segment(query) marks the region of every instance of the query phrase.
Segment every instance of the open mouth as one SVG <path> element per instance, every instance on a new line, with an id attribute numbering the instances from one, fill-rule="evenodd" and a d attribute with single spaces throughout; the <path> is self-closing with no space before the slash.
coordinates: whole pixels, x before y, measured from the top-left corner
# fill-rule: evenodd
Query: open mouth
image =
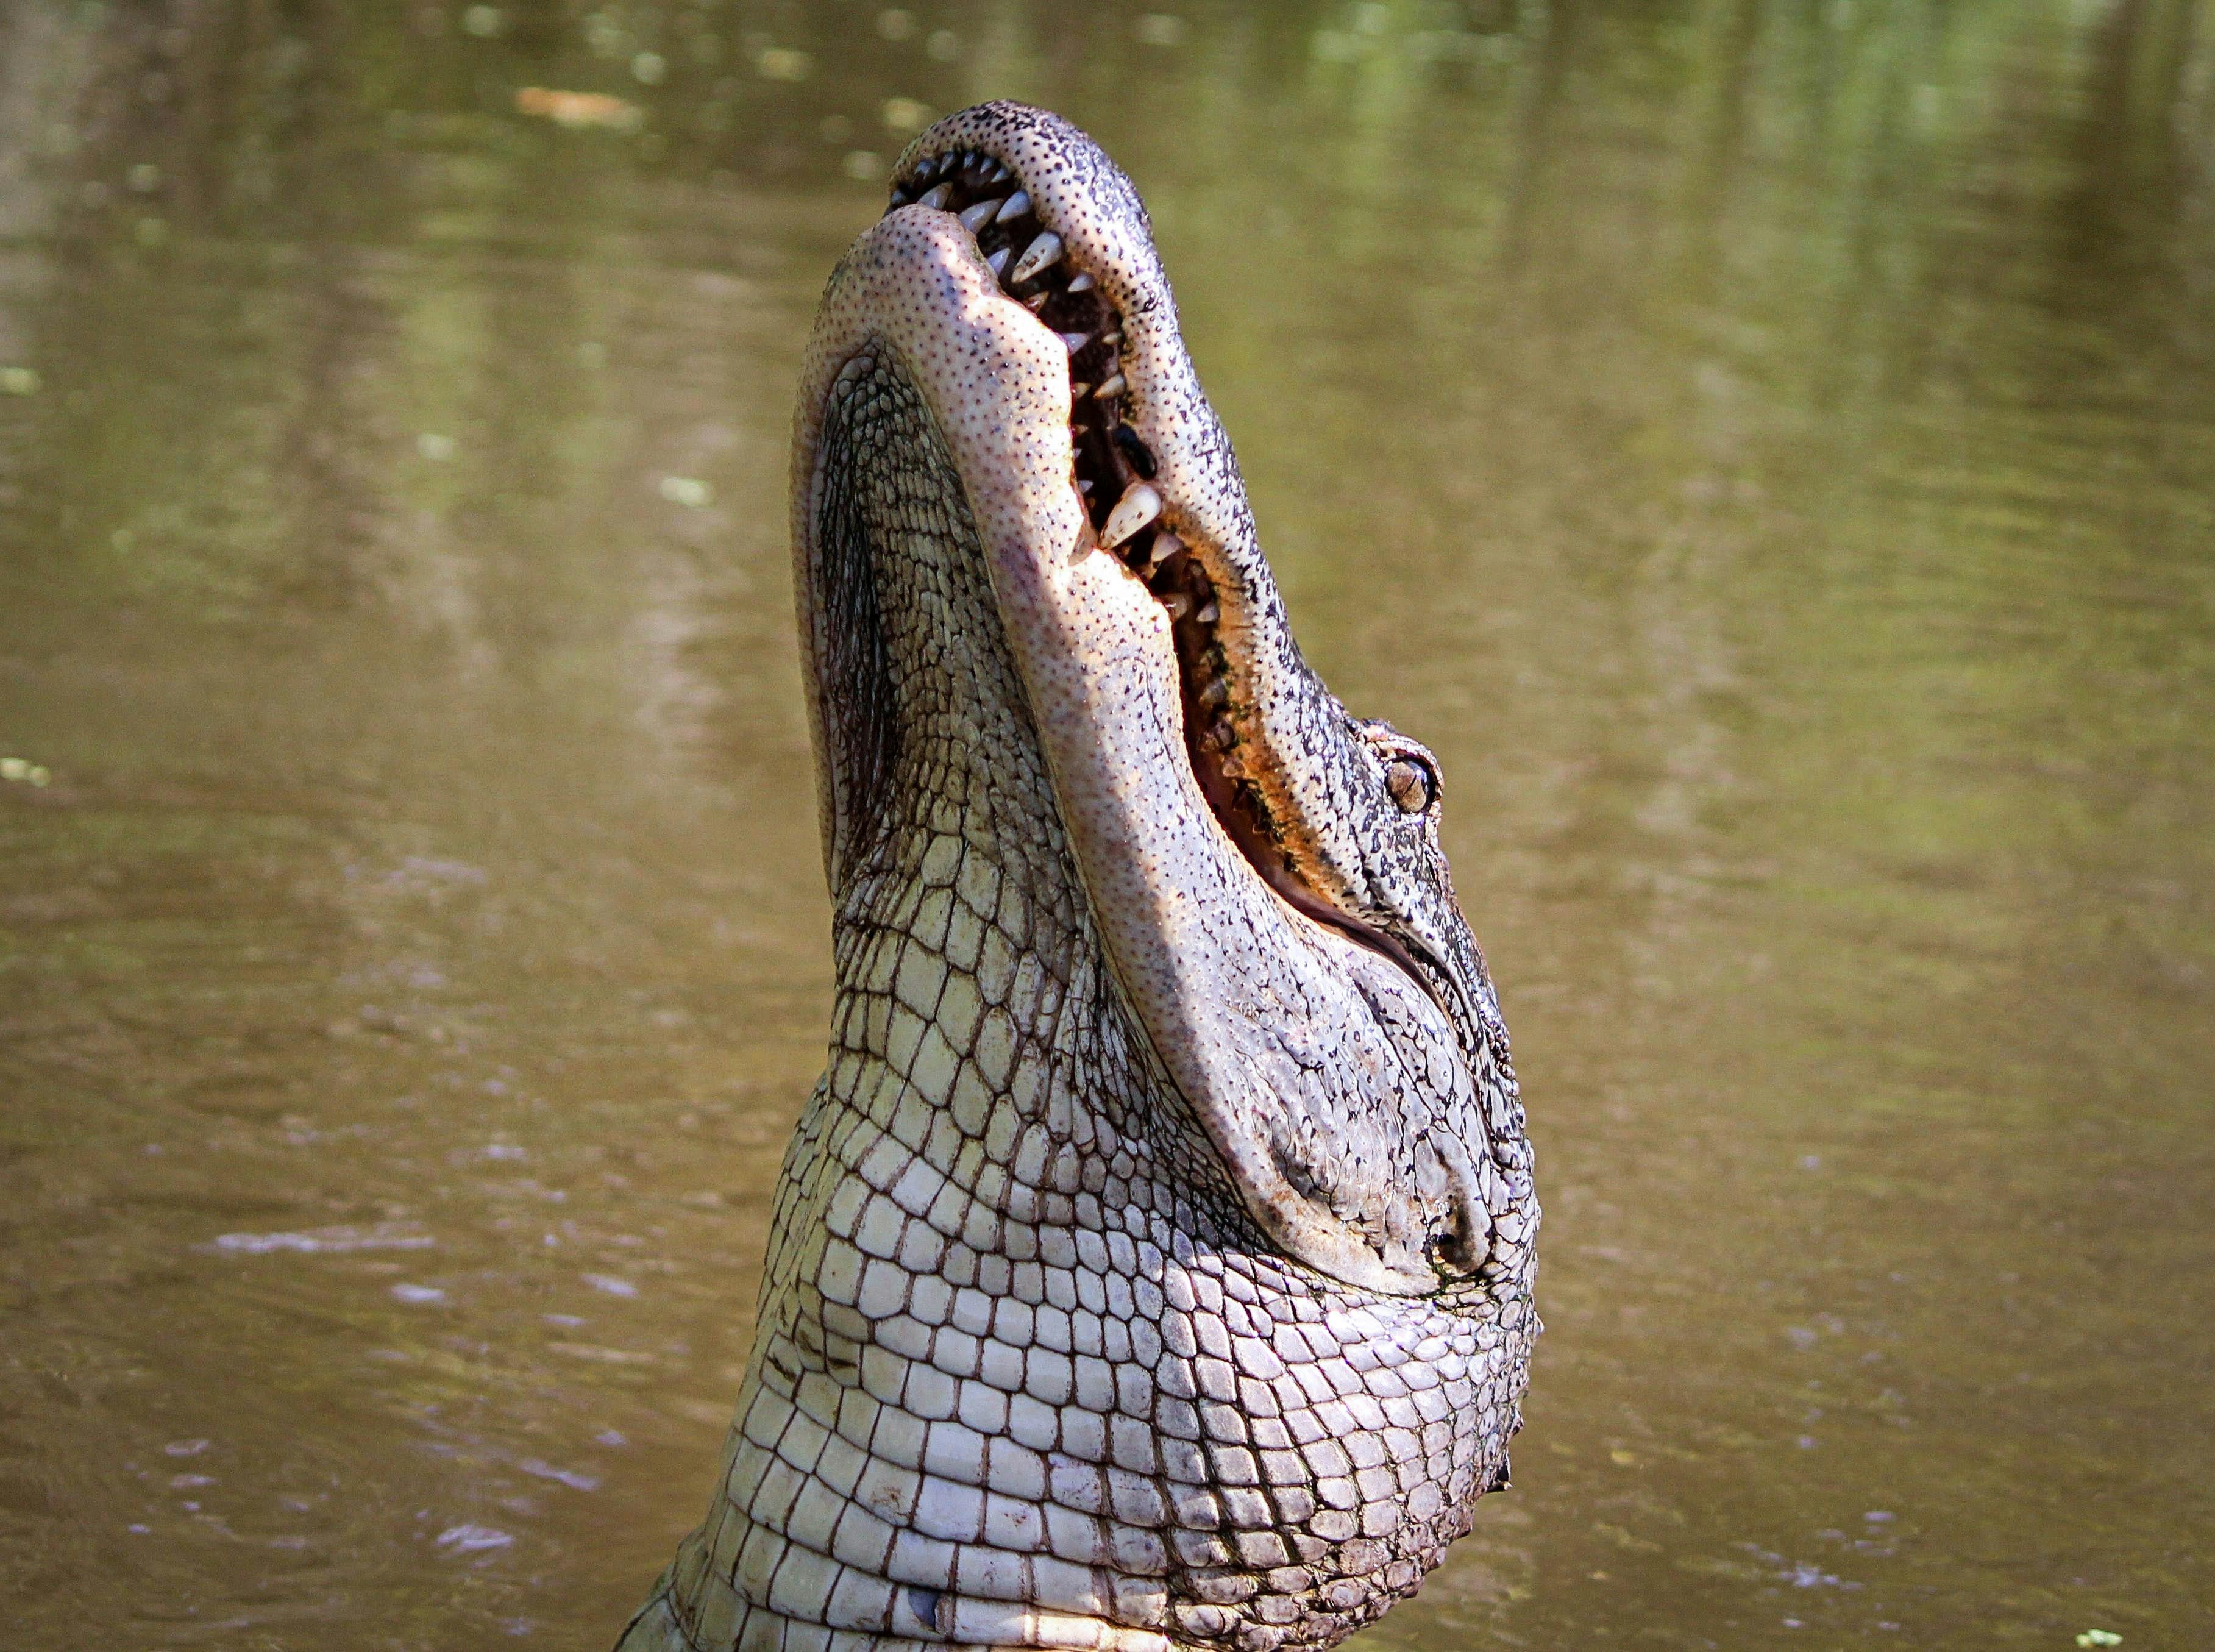
<path id="1" fill-rule="evenodd" d="M 1144 584 L 1169 618 L 1180 679 L 1186 745 L 1193 775 L 1213 815 L 1255 872 L 1296 910 L 1395 962 L 1444 1009 L 1435 966 L 1426 967 L 1400 941 L 1342 912 L 1301 876 L 1288 833 L 1273 816 L 1261 779 L 1271 754 L 1241 710 L 1237 673 L 1223 631 L 1223 602 L 1198 552 L 1175 531 L 1175 503 L 1157 488 L 1157 462 L 1127 416 L 1132 389 L 1123 359 L 1122 321 L 1096 277 L 1077 266 L 1062 236 L 1042 224 L 1021 181 L 1005 163 L 977 150 L 958 150 L 920 159 L 895 181 L 887 212 L 914 205 L 952 213 L 969 231 L 1001 287 L 1058 335 L 1068 353 L 1073 470 L 1094 534 Z"/>

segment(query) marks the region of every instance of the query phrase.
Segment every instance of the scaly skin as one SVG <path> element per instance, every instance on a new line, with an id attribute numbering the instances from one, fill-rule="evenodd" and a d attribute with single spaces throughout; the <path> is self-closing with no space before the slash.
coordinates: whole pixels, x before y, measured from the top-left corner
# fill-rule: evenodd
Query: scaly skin
<path id="1" fill-rule="evenodd" d="M 941 121 L 901 157 L 892 211 L 838 266 L 819 315 L 795 418 L 793 530 L 834 922 L 837 995 L 829 1064 L 788 1151 L 745 1385 L 710 1508 L 622 1640 L 637 1649 L 1240 1648 L 1331 1645 L 1413 1590 L 1505 1473 L 1533 1336 L 1531 1160 L 1497 1003 L 1438 851 L 1436 767 L 1412 741 L 1348 715 L 1299 658 L 1260 550 L 1229 445 L 1194 381 L 1136 193 L 1082 133 L 1041 112 L 996 103 Z M 1003 225 L 954 213 L 1022 187 L 1032 208 Z M 1063 247 L 1046 268 L 1013 279 L 1042 229 Z"/>

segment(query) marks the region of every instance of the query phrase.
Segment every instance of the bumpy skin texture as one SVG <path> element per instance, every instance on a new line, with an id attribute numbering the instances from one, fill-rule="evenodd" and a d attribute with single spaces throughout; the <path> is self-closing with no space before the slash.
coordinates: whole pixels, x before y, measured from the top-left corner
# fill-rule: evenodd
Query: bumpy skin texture
<path id="1" fill-rule="evenodd" d="M 941 122 L 901 160 L 900 180 L 954 152 L 1006 167 L 1067 249 L 1120 317 L 1128 397 L 1176 528 L 1221 599 L 1220 699 L 1247 719 L 1239 751 L 1276 801 L 1267 875 L 1228 836 L 1187 752 L 1190 681 L 1162 602 L 1096 536 L 1072 476 L 1071 351 L 1002 285 L 951 212 L 905 206 L 856 243 L 825 292 L 796 417 L 794 531 L 834 915 L 837 995 L 830 1062 L 788 1151 L 746 1383 L 710 1510 L 625 1634 L 623 1648 L 1239 1647 L 1332 1644 L 1412 1589 L 1504 1476 L 1531 1341 L 1532 1197 L 1521 1111 L 1490 985 L 1445 880 L 1434 810 L 1394 803 L 1385 765 L 1419 747 L 1346 715 L 1292 649 L 1226 444 L 1193 379 L 1136 194 L 1081 133 L 1040 111 L 991 104 Z"/>

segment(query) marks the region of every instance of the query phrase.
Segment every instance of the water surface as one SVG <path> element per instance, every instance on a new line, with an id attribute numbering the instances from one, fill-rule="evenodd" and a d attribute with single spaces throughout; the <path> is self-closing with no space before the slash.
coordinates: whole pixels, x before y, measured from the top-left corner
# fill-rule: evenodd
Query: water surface
<path id="1" fill-rule="evenodd" d="M 1049 102 L 1089 126 L 1138 181 L 1309 654 L 1358 711 L 1388 716 L 1441 752 L 1458 886 L 1499 978 L 1540 1154 L 1543 1338 L 1514 1486 L 1371 1648 L 2070 1647 L 2089 1628 L 2176 1652 L 2215 1642 L 2215 14 L 2198 0 L 1193 6 L 1181 14 L 1028 5 L 75 6 L 31 0 L 0 13 L 0 1601 L 12 1647 L 456 1648 L 604 1644 L 700 1509 L 737 1389 L 777 1154 L 820 1059 L 829 960 L 782 537 L 787 402 L 816 292 L 916 122 L 988 95 Z"/>

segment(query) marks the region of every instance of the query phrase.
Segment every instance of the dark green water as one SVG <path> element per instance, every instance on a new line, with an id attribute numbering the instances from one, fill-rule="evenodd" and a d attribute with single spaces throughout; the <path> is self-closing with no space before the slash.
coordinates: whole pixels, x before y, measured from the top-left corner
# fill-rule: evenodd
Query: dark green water
<path id="1" fill-rule="evenodd" d="M 2215 1643 L 2215 11 L 2200 0 L 1967 0 L 1126 7 L 261 3 L 83 7 L 14 0 L 0 14 L 0 1640 L 17 1649 L 600 1646 L 699 1509 L 735 1392 L 777 1153 L 819 1059 L 828 963 L 783 544 L 786 399 L 817 290 L 915 119 L 1010 93 L 1077 118 L 1138 181 L 1308 651 L 1347 698 L 1440 750 L 1459 886 L 1500 979 L 1541 1158 L 1543 1339 L 1516 1483 L 1371 1648 L 2071 1648 L 2096 1628 L 2137 1652 Z M 613 94 L 612 125 L 569 129 L 517 109 L 524 87 Z"/>

